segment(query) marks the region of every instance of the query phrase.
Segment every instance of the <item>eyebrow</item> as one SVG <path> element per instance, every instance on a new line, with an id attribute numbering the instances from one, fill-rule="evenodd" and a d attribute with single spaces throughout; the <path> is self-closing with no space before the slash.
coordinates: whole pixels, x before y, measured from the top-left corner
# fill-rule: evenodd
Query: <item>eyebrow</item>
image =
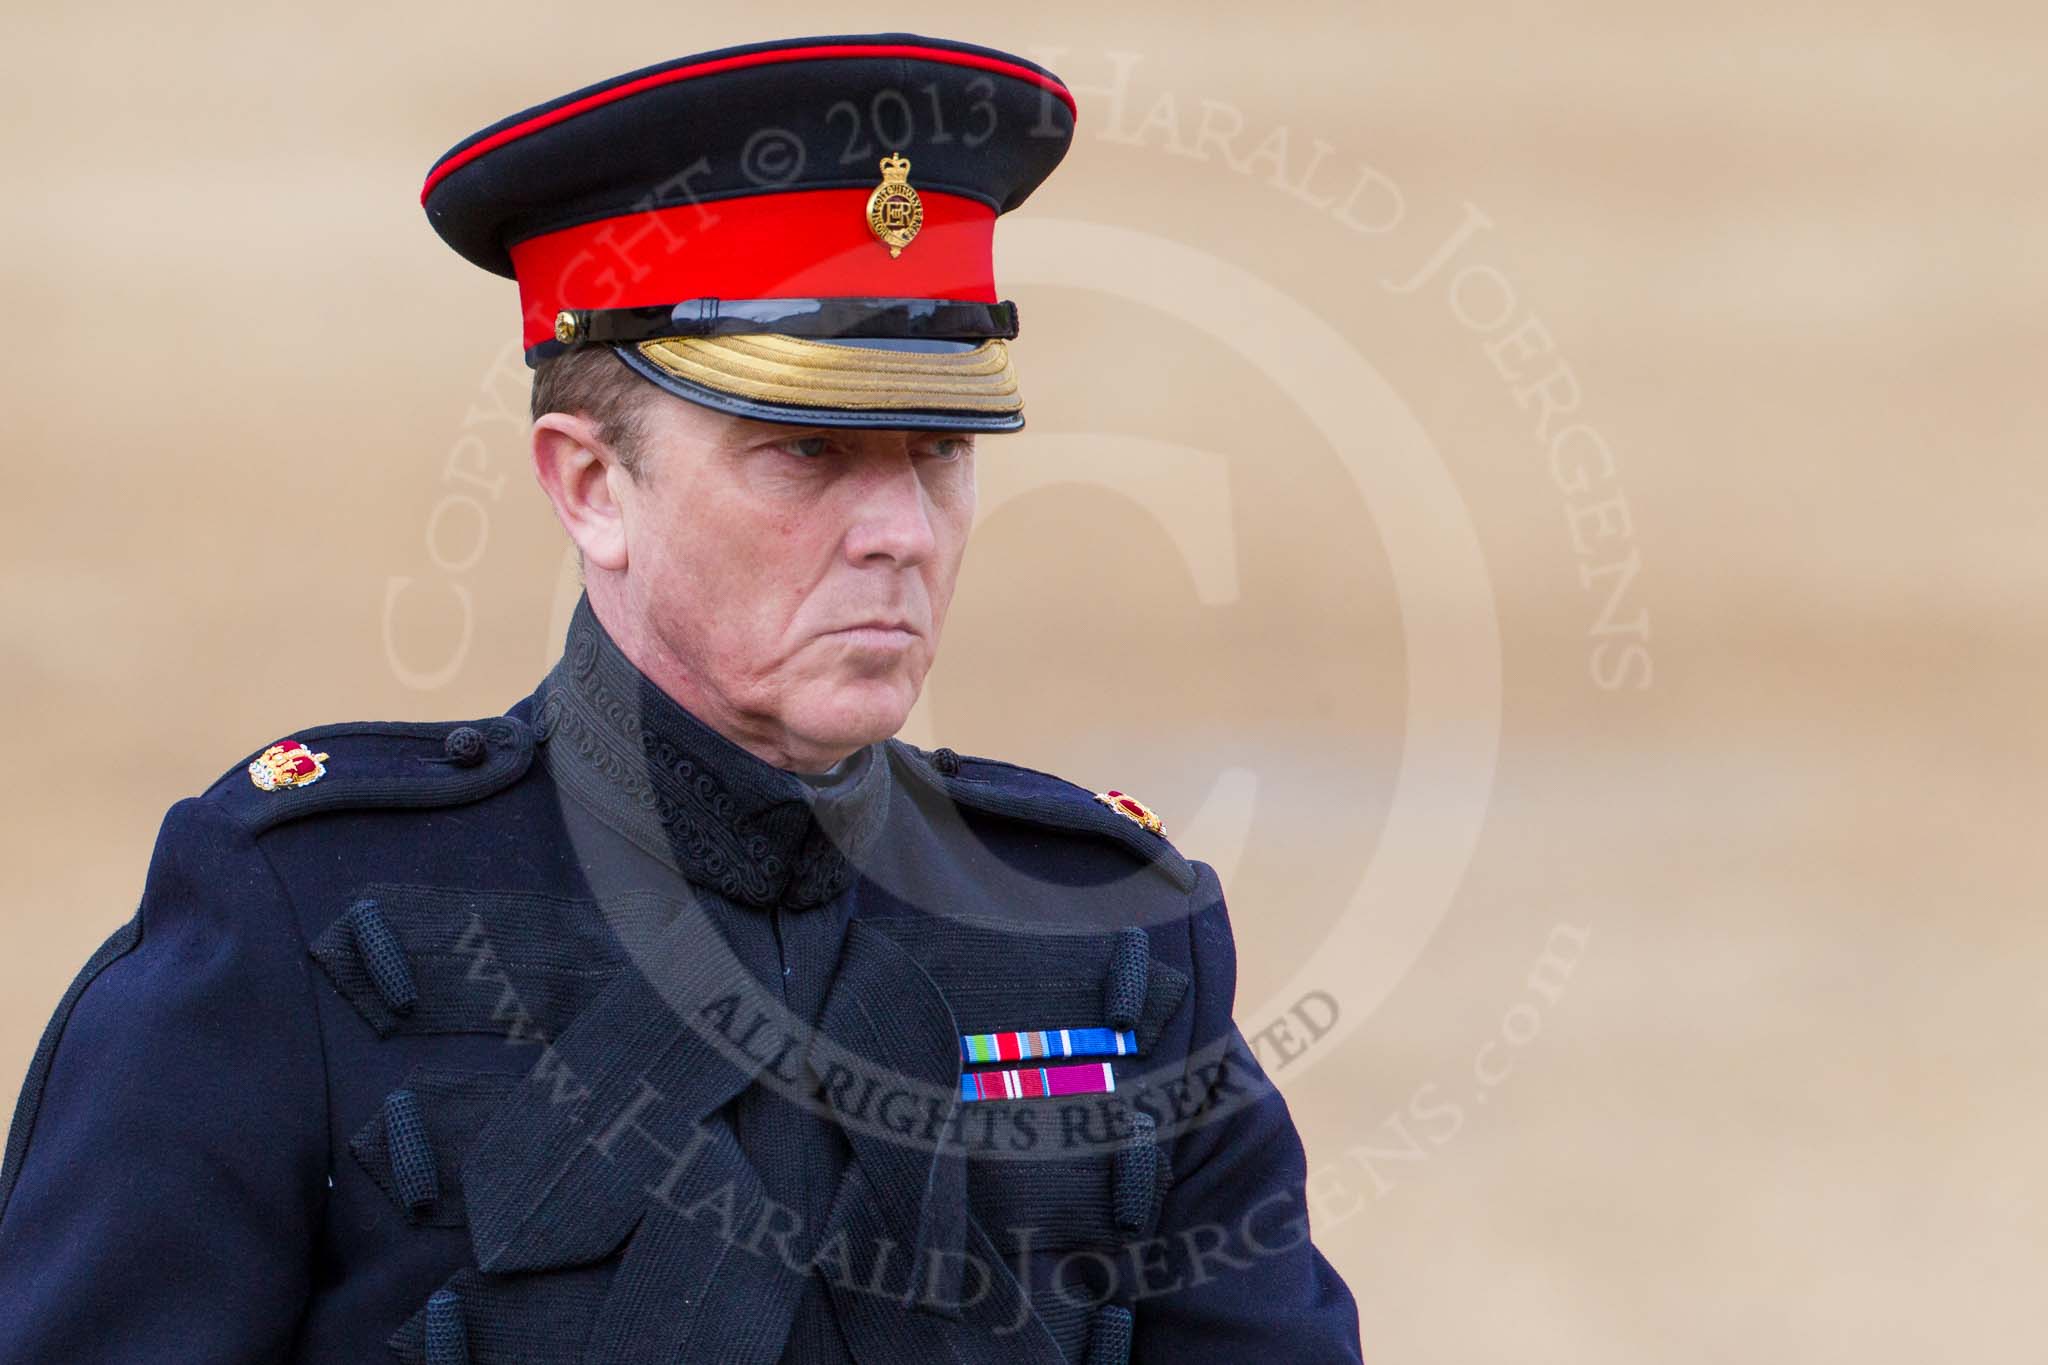
<path id="1" fill-rule="evenodd" d="M 755 421 L 751 419 L 743 419 L 747 425 L 734 425 L 724 428 L 716 444 L 727 449 L 759 444 L 765 441 L 785 440 L 808 436 L 829 434 L 831 429 L 823 426 L 801 426 L 793 424 Z"/>

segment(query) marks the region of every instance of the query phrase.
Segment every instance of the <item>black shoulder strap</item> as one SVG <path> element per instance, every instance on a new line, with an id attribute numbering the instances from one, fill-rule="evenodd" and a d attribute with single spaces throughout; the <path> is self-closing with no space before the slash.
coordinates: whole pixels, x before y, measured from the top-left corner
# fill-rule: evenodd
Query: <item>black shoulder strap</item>
<path id="1" fill-rule="evenodd" d="M 1198 875 L 1164 834 L 1151 832 L 1099 802 L 1091 791 L 1058 776 L 998 760 L 956 754 L 948 749 L 924 750 L 898 738 L 887 742 L 899 754 L 899 768 L 960 805 L 1047 828 L 1095 835 L 1122 845 L 1184 893 L 1193 889 Z"/>
<path id="2" fill-rule="evenodd" d="M 369 808 L 419 808 L 456 805 L 481 799 L 513 783 L 529 768 L 535 747 L 531 728 L 514 715 L 459 722 L 345 722 L 302 730 L 250 755 L 219 778 L 204 795 L 228 808 L 230 814 L 253 834 L 302 816 L 331 810 Z M 295 766 L 319 769 L 311 778 L 293 772 L 292 756 L 302 751 L 305 758 Z M 282 744 L 281 763 L 264 758 Z"/>

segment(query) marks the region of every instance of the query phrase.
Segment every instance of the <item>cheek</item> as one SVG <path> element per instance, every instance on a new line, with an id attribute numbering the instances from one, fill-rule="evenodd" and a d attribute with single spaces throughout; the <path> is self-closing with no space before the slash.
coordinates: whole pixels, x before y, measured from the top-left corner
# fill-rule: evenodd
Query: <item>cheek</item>
<path id="1" fill-rule="evenodd" d="M 740 500 L 717 496 L 717 490 L 698 484 L 657 510 L 647 520 L 642 537 L 654 575 L 674 590 L 721 588 L 744 579 L 744 565 L 761 549 L 763 540 L 772 535 Z"/>
<path id="2" fill-rule="evenodd" d="M 710 518 L 693 530 L 688 544 L 675 547 L 673 557 L 676 572 L 665 586 L 679 614 L 700 617 L 691 628 L 727 666 L 743 670 L 767 666 L 783 652 L 787 633 L 818 581 L 819 555 L 810 529 L 803 521 L 783 515 L 762 515 L 758 509 L 730 509 L 730 515 Z M 717 612 L 703 613 L 703 603 L 718 603 Z"/>
<path id="3" fill-rule="evenodd" d="M 727 627 L 726 613 L 706 613 L 701 609 L 704 602 L 734 602 L 748 591 L 744 573 L 736 565 L 745 563 L 745 546 L 732 543 L 735 529 L 730 517 L 720 515 L 720 509 L 706 501 L 691 507 L 665 507 L 644 521 L 634 549 L 634 571 L 642 582 L 650 610 L 668 622 L 670 638 L 695 640 L 700 647 L 717 641 Z"/>
<path id="4" fill-rule="evenodd" d="M 924 576 L 936 618 L 942 619 L 953 592 L 963 561 L 971 529 L 972 509 L 971 503 L 957 518 L 935 519 L 936 552 L 927 564 Z"/>
<path id="5" fill-rule="evenodd" d="M 945 468 L 928 487 L 929 509 L 928 513 L 942 556 L 959 557 L 972 526 L 976 508 L 976 488 L 974 468 L 971 461 L 963 466 Z"/>

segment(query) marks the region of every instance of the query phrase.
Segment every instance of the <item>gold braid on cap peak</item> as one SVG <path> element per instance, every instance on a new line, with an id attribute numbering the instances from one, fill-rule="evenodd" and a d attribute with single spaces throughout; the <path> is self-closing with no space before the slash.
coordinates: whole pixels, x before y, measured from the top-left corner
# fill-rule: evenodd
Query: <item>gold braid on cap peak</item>
<path id="1" fill-rule="evenodd" d="M 872 409 L 956 409 L 980 412 L 1014 412 L 1022 406 L 1007 343 L 995 338 L 958 352 L 914 352 L 847 346 L 771 334 L 715 338 L 678 337 L 640 343 L 639 354 L 669 374 L 746 399 L 821 407 Z"/>

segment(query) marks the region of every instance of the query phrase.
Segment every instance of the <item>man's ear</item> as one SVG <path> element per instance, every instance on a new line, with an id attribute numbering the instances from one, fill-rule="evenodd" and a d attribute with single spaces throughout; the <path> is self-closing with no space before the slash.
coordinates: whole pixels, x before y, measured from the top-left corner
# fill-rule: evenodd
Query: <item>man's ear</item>
<path id="1" fill-rule="evenodd" d="M 586 565 L 618 573 L 628 562 L 624 505 L 617 495 L 631 480 L 615 454 L 599 437 L 597 423 L 581 415 L 550 411 L 535 420 L 531 438 L 535 475 L 569 536 L 577 546 Z"/>

